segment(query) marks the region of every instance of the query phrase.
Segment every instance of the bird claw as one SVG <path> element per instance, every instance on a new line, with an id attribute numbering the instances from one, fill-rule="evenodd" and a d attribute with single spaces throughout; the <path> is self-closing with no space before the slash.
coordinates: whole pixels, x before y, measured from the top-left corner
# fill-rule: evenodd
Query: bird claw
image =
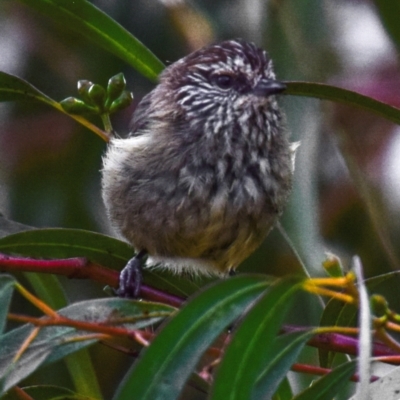
<path id="1" fill-rule="evenodd" d="M 117 295 L 122 298 L 139 298 L 140 293 L 143 279 L 142 274 L 142 262 L 143 256 L 147 253 L 143 252 L 139 252 L 136 256 L 132 258 L 122 270 L 119 277 L 119 287 L 116 291 Z"/>

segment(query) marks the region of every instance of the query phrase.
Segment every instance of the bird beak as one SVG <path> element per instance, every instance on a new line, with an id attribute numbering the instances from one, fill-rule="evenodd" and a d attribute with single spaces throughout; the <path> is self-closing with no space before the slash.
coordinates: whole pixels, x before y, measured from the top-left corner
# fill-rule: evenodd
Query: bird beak
<path id="1" fill-rule="evenodd" d="M 252 93 L 257 96 L 266 97 L 271 95 L 278 94 L 286 90 L 287 86 L 283 83 L 279 81 L 264 78 L 259 80 L 255 87 L 253 88 Z"/>

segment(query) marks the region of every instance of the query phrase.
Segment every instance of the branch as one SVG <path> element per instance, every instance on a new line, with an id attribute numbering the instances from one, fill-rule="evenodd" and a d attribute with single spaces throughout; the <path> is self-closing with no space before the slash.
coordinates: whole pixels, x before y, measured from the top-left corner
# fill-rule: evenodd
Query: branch
<path id="1" fill-rule="evenodd" d="M 306 364 L 304 364 L 296 363 L 292 365 L 291 370 L 295 372 L 297 372 L 314 375 L 323 376 L 333 371 L 331 369 L 319 367 L 318 367 Z M 350 378 L 350 380 L 354 382 L 359 382 L 359 377 L 357 373 Z M 375 376 L 371 376 L 371 382 L 373 382 L 379 379 L 379 377 Z"/>
<path id="2" fill-rule="evenodd" d="M 0 272 L 12 272 L 21 271 L 25 272 L 48 273 L 65 276 L 69 278 L 78 279 L 89 279 L 115 288 L 118 287 L 119 277 L 119 272 L 97 264 L 93 263 L 82 257 L 64 259 L 44 260 L 15 256 L 11 256 L 0 253 Z M 346 335 L 335 333 L 322 333 L 313 337 L 308 344 L 314 347 L 353 355 L 357 355 L 358 347 L 358 343 L 357 339 Z M 141 296 L 145 299 L 170 305 L 178 308 L 182 306 L 185 300 L 184 298 L 168 293 L 144 284 L 141 287 Z M 376 357 L 388 357 L 385 361 L 394 364 L 399 364 L 398 353 L 388 346 L 380 342 L 374 342 L 373 347 L 373 355 Z M 281 332 L 286 333 L 308 329 L 308 328 L 285 325 Z"/>
<path id="3" fill-rule="evenodd" d="M 0 253 L 0 272 L 26 272 L 47 273 L 65 276 L 71 279 L 88 279 L 117 288 L 119 283 L 119 272 L 91 262 L 83 257 L 79 257 L 64 259 L 45 260 L 16 256 L 7 255 Z M 180 307 L 183 303 L 185 299 L 143 284 L 141 288 L 140 296 L 148 300 L 159 302 L 170 305 L 174 307 Z"/>
<path id="4" fill-rule="evenodd" d="M 358 355 L 358 339 L 341 334 L 333 333 L 322 333 L 316 335 L 311 339 L 309 340 L 308 345 L 321 349 L 338 352 L 353 355 Z M 399 353 L 383 343 L 374 341 L 373 346 L 373 356 L 378 357 L 382 357 L 390 363 L 398 365 L 399 359 L 393 358 L 384 358 L 387 356 L 399 356 Z M 286 325 L 282 328 L 281 333 L 286 333 L 309 330 L 309 327 L 302 327 Z"/>

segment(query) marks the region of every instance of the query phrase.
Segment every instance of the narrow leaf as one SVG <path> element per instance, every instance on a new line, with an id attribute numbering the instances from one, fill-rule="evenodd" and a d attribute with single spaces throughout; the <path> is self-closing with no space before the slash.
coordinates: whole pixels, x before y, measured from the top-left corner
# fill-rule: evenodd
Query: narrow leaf
<path id="1" fill-rule="evenodd" d="M 53 258 L 86 257 L 96 263 L 102 264 L 114 269 L 121 269 L 133 254 L 132 248 L 126 243 L 105 235 L 83 230 L 73 229 L 52 228 L 48 229 L 34 229 L 7 236 L 0 239 L 0 252 L 19 254 L 30 257 Z"/>
<path id="2" fill-rule="evenodd" d="M 4 72 L 0 71 L 0 101 L 14 101 L 23 99 L 30 100 L 35 100 L 43 102 L 48 104 L 54 107 L 57 103 L 49 97 L 24 80 L 15 76 L 8 74 Z"/>
<path id="3" fill-rule="evenodd" d="M 97 400 L 101 400 L 102 396 L 94 367 L 87 349 L 83 349 L 76 353 L 72 353 L 64 359 L 65 363 L 76 390 L 83 395 L 93 395 Z M 54 309 L 60 309 L 64 307 L 68 304 L 64 290 L 57 277 L 49 274 L 25 273 L 26 277 L 34 289 L 37 296 L 47 304 Z"/>
<path id="4" fill-rule="evenodd" d="M 0 275 L 0 335 L 4 331 L 6 323 L 7 315 L 11 301 L 11 298 L 14 290 L 15 280 L 12 276 L 6 275 Z"/>
<path id="5" fill-rule="evenodd" d="M 90 397 L 74 392 L 69 389 L 62 387 L 51 385 L 34 385 L 36 386 L 22 387 L 23 391 L 32 399 L 39 400 L 99 400 L 95 397 Z M 13 391 L 9 391 L 6 395 L 2 397 L 2 400 L 20 400 L 23 398 Z"/>
<path id="6" fill-rule="evenodd" d="M 85 348 L 70 354 L 65 357 L 64 360 L 75 389 L 79 394 L 77 399 L 90 397 L 96 400 L 102 400 L 103 398 L 96 371 L 89 350 Z"/>
<path id="7" fill-rule="evenodd" d="M 301 287 L 300 279 L 283 279 L 271 286 L 266 293 L 249 312 L 238 327 L 226 351 L 216 374 L 211 398 L 212 400 L 223 399 L 229 400 L 250 399 L 251 394 L 260 375 L 277 354 L 272 350 L 276 345 L 275 339 L 286 313 L 291 306 L 294 295 Z M 271 395 L 275 392 L 290 366 L 290 364 L 283 373 L 279 371 L 276 375 L 264 376 L 261 383 L 260 390 L 265 389 L 263 381 L 268 380 L 272 390 Z"/>
<path id="8" fill-rule="evenodd" d="M 58 23 L 76 32 L 124 60 L 135 68 L 142 74 L 152 80 L 155 80 L 163 68 L 163 64 L 151 51 L 119 24 L 88 1 L 84 0 L 19 0 L 52 18 Z"/>
<path id="9" fill-rule="evenodd" d="M 250 276 L 242 275 L 212 284 L 208 288 L 197 295 L 182 308 L 178 314 L 167 323 L 126 376 L 114 399 L 119 400 L 139 399 L 144 400 L 173 400 L 178 398 L 179 394 L 203 353 L 221 332 L 225 328 L 241 315 L 246 308 L 268 287 L 269 281 L 263 277 L 254 275 Z"/>
<path id="10" fill-rule="evenodd" d="M 95 133 L 104 140 L 108 142 L 109 138 L 106 133 L 84 118 L 79 116 L 66 113 L 60 104 L 40 91 L 32 85 L 20 78 L 0 71 L 0 102 L 6 101 L 29 100 L 39 101 L 51 106 L 62 113 L 67 115 Z"/>
<path id="11" fill-rule="evenodd" d="M 34 229 L 0 238 L 0 252 L 18 254 L 23 256 L 43 258 L 56 258 L 85 257 L 95 263 L 120 271 L 134 254 L 133 249 L 127 243 L 111 237 L 97 233 L 84 230 L 74 229 L 48 228 L 50 229 Z M 156 271 L 145 269 L 143 272 L 145 283 L 174 294 L 186 296 L 195 292 L 199 288 L 199 284 L 184 278 L 162 271 Z"/>
<path id="12" fill-rule="evenodd" d="M 87 349 L 83 349 L 76 353 L 72 353 L 65 358 L 65 363 L 76 390 L 83 395 L 90 395 L 97 398 L 97 400 L 101 400 L 102 396 L 98 381 L 90 355 Z M 24 274 L 34 289 L 37 296 L 53 309 L 60 309 L 66 307 L 68 303 L 64 290 L 57 277 L 50 274 L 26 273 Z"/>
<path id="13" fill-rule="evenodd" d="M 280 336 L 277 337 L 270 351 L 269 356 L 270 361 L 258 379 L 252 395 L 252 399 L 262 399 L 271 398 L 283 380 L 293 364 L 297 359 L 306 342 L 314 335 L 314 331 L 308 332 L 296 332 Z"/>
<path id="14" fill-rule="evenodd" d="M 347 382 L 354 373 L 356 366 L 357 361 L 352 361 L 341 365 L 328 374 L 324 376 L 316 381 L 308 388 L 293 398 L 293 400 L 332 400 L 343 387 L 345 382 Z"/>
<path id="15" fill-rule="evenodd" d="M 15 330 L 1 337 L 0 338 L 0 397 L 8 390 L 19 383 L 23 379 L 28 376 L 38 368 L 46 359 L 49 355 L 51 351 L 50 347 L 44 344 L 36 346 L 33 352 L 29 350 L 25 352 L 24 357 L 21 358 L 18 363 L 13 362 L 14 357 L 20 348 L 21 344 L 28 338 L 32 331 L 32 327 L 23 327 L 23 329 Z M 10 335 L 16 335 L 13 337 Z"/>
<path id="16" fill-rule="evenodd" d="M 293 396 L 292 388 L 291 387 L 288 378 L 284 378 L 284 379 L 281 383 L 278 389 L 272 398 L 272 400 L 291 400 Z"/>
<path id="17" fill-rule="evenodd" d="M 319 326 L 357 326 L 357 315 L 358 309 L 355 305 L 351 304 L 343 303 L 343 301 L 332 298 L 328 302 L 322 314 Z M 319 348 L 318 351 L 320 366 L 326 368 L 330 368 L 332 365 L 337 353 L 325 349 Z"/>
<path id="18" fill-rule="evenodd" d="M 53 309 L 60 309 L 66 307 L 68 303 L 67 297 L 63 287 L 60 282 L 57 276 L 49 274 L 42 274 L 27 272 L 25 276 L 34 289 L 35 294 L 38 297 Z"/>
<path id="19" fill-rule="evenodd" d="M 329 300 L 323 312 L 320 322 L 320 326 L 357 326 L 357 319 L 358 307 L 352 304 L 347 304 L 334 298 Z M 390 272 L 365 279 L 365 284 L 368 289 L 372 289 L 390 279 L 398 277 L 399 271 Z M 330 368 L 337 353 L 322 349 L 318 349 L 320 365 L 326 368 Z"/>
<path id="20" fill-rule="evenodd" d="M 400 27 L 398 21 L 398 17 L 400 14 L 400 6 L 399 2 L 393 1 L 393 2 L 385 0 L 374 0 L 375 5 L 379 13 L 381 21 L 387 32 L 389 34 L 396 46 L 398 51 L 400 50 Z"/>
<path id="21" fill-rule="evenodd" d="M 348 105 L 355 106 L 385 118 L 397 124 L 400 124 L 400 109 L 397 108 L 367 96 L 345 89 L 324 84 L 305 82 L 284 82 L 288 85 L 285 94 L 311 97 L 334 101 Z"/>
<path id="22" fill-rule="evenodd" d="M 41 366 L 57 361 L 96 342 L 96 339 L 84 340 L 87 333 L 68 326 L 50 326 L 41 328 L 39 334 L 24 352 L 17 361 L 13 359 L 33 329 L 31 325 L 24 325 L 11 331 L 0 337 L 0 393 L 3 393 L 20 382 Z M 155 303 L 141 302 L 117 298 L 107 298 L 76 303 L 59 311 L 59 314 L 72 319 L 99 324 L 125 327 L 131 329 L 140 329 L 155 323 L 173 311 L 171 307 Z"/>

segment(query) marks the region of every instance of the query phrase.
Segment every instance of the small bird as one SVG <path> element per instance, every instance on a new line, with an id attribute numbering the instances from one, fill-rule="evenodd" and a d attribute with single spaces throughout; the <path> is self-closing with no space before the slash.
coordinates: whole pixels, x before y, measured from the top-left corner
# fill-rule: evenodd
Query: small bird
<path id="1" fill-rule="evenodd" d="M 278 106 L 275 95 L 284 91 L 286 86 L 275 78 L 272 62 L 267 52 L 244 40 L 238 39 L 211 45 L 194 52 L 167 67 L 160 76 L 158 85 L 144 97 L 134 112 L 130 135 L 126 138 L 115 138 L 111 140 L 103 161 L 102 180 L 102 195 L 112 226 L 136 249 L 137 254 L 121 272 L 118 293 L 121 297 L 137 297 L 140 291 L 141 265 L 147 255 L 147 265 L 160 265 L 179 273 L 231 275 L 239 264 L 258 247 L 281 215 L 292 186 L 294 147 L 289 141 L 282 114 Z"/>

